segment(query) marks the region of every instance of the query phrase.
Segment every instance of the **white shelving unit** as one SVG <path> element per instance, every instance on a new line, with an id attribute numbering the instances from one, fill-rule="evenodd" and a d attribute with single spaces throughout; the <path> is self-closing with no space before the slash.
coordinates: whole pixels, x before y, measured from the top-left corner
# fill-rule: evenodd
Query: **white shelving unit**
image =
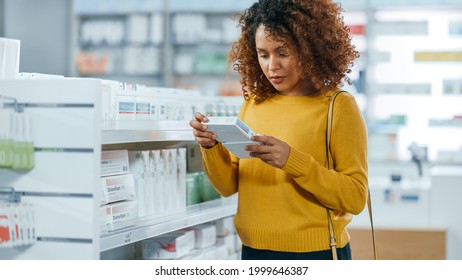
<path id="1" fill-rule="evenodd" d="M 188 129 L 186 122 L 127 121 L 115 122 L 102 122 L 101 80 L 95 79 L 66 78 L 57 80 L 3 81 L 0 85 L 0 95 L 14 98 L 32 118 L 33 139 L 35 147 L 35 168 L 28 172 L 0 168 L 1 185 L 11 187 L 20 194 L 23 202 L 32 203 L 36 210 L 36 228 L 37 242 L 30 246 L 10 248 L 0 248 L 0 259 L 99 259 L 102 252 L 175 230 L 234 215 L 236 208 L 235 197 L 225 198 L 187 207 L 185 212 L 167 216 L 141 220 L 134 226 L 106 233 L 100 232 L 99 201 L 101 151 L 112 145 L 130 145 L 142 142 L 146 145 L 167 145 L 193 141 L 192 131 Z"/>

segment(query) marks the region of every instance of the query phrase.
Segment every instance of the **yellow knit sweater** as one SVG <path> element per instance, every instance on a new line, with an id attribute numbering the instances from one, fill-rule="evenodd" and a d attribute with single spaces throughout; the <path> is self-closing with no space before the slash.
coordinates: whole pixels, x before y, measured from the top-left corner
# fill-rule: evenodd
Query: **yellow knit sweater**
<path id="1" fill-rule="evenodd" d="M 326 159 L 325 137 L 327 112 L 329 102 L 327 97 L 323 94 L 313 97 L 276 95 L 259 104 L 245 100 L 238 116 L 256 133 L 272 136 L 288 143 L 291 148 L 288 160 L 282 169 L 271 166 L 257 159 L 238 159 L 228 152 L 221 143 L 209 149 L 202 149 L 204 168 L 217 191 L 225 197 L 238 192 L 238 208 L 235 218 L 235 227 L 243 243 L 251 248 L 291 252 L 309 252 L 329 249 L 327 214 L 326 208 L 335 209 L 331 213 L 337 238 L 337 245 L 340 249 L 348 243 L 349 236 L 345 228 L 351 220 L 353 214 L 359 214 L 365 207 L 368 183 L 367 174 L 367 132 L 363 117 L 354 99 L 350 94 L 342 93 L 335 99 L 331 144 L 331 149 L 335 170 L 327 170 L 324 166 Z"/>

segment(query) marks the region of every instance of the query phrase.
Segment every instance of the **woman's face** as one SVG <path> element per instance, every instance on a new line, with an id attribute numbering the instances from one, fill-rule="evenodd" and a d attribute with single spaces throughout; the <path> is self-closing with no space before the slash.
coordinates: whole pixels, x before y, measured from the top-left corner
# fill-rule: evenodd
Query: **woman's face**
<path id="1" fill-rule="evenodd" d="M 271 38 L 267 33 L 264 26 L 260 25 L 255 34 L 256 47 L 259 64 L 265 76 L 279 93 L 283 95 L 307 95 L 312 93 L 310 83 L 309 81 L 301 79 L 299 72 L 298 63 L 297 59 L 292 52 L 283 41 L 277 41 Z"/>

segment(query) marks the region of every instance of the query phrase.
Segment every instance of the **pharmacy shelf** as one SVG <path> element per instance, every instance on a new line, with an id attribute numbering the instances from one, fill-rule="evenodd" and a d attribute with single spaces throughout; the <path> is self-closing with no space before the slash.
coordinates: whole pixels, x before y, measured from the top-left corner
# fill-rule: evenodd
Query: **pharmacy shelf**
<path id="1" fill-rule="evenodd" d="M 101 234 L 100 245 L 101 252 L 105 251 L 126 245 L 149 238 L 177 230 L 208 222 L 234 215 L 237 209 L 236 196 L 227 198 L 223 198 L 195 205 L 189 206 L 185 213 L 179 213 L 175 215 L 170 215 L 153 219 L 141 221 L 137 225 L 127 228 L 107 233 Z"/>
<path id="2" fill-rule="evenodd" d="M 102 140 L 102 145 L 109 144 L 134 143 L 135 142 L 144 142 L 179 141 L 190 141 L 194 140 L 192 130 L 187 121 L 164 121 L 120 120 L 118 121 L 106 121 L 103 123 Z"/>

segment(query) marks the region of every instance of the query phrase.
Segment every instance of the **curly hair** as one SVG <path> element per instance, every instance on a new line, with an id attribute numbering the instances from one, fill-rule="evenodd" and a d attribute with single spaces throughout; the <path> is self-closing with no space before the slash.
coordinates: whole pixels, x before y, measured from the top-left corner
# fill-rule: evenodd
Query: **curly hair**
<path id="1" fill-rule="evenodd" d="M 299 62 L 299 73 L 301 78 L 309 78 L 317 91 L 324 93 L 343 85 L 342 80 L 352 84 L 346 73 L 350 73 L 353 65 L 353 60 L 360 56 L 351 43 L 349 29 L 344 23 L 341 15 L 342 9 L 340 5 L 329 0 L 259 0 L 237 17 L 242 32 L 238 40 L 234 42 L 228 55 L 228 61 L 241 76 L 240 82 L 246 100 L 253 96 L 258 104 L 278 92 L 266 78 L 259 65 L 255 42 L 255 35 L 258 27 L 263 24 L 271 37 L 279 41 L 290 41 L 289 46 Z"/>

